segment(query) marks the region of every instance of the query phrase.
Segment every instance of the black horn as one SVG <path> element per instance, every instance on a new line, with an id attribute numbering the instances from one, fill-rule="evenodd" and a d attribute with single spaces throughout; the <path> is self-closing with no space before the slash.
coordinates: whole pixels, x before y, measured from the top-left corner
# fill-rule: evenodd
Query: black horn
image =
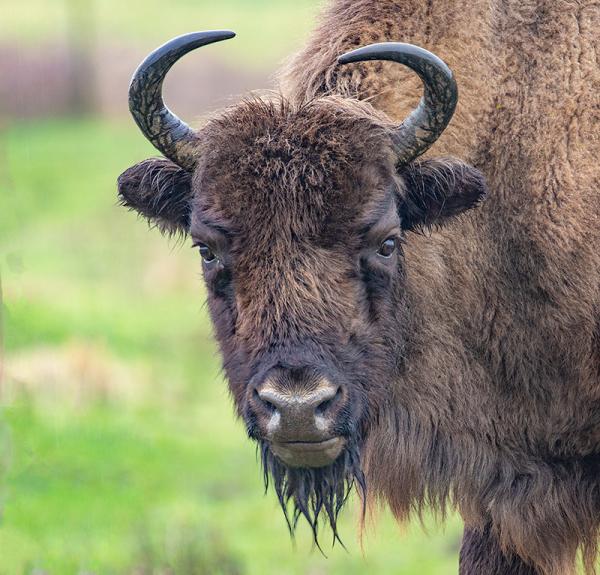
<path id="1" fill-rule="evenodd" d="M 385 60 L 397 62 L 407 66 L 418 74 L 424 85 L 424 94 L 418 105 L 396 130 L 394 136 L 397 148 L 399 166 L 405 164 L 422 154 L 435 142 L 445 129 L 453 115 L 458 99 L 458 89 L 452 72 L 442 60 L 432 53 L 418 46 L 402 43 L 388 42 L 375 44 L 351 51 L 339 57 L 338 62 L 344 64 L 373 60 Z"/>
<path id="2" fill-rule="evenodd" d="M 192 171 L 196 163 L 195 146 L 197 135 L 191 128 L 168 109 L 162 99 L 162 85 L 166 75 L 175 62 L 189 52 L 197 48 L 234 37 L 235 32 L 223 30 L 224 31 L 205 31 L 186 34 L 173 39 L 155 50 L 142 62 L 133 75 L 129 90 L 129 107 L 134 119 L 144 135 L 162 154 L 186 170 Z"/>

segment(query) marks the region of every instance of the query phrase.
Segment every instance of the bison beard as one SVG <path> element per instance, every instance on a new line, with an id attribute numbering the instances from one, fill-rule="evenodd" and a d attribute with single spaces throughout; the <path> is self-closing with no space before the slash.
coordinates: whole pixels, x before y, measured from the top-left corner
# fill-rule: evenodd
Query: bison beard
<path id="1" fill-rule="evenodd" d="M 265 486 L 265 491 L 272 484 L 284 514 L 290 532 L 293 536 L 300 517 L 304 516 L 310 525 L 315 543 L 319 549 L 318 532 L 319 516 L 324 512 L 333 534 L 333 542 L 337 541 L 343 546 L 337 528 L 338 515 L 355 485 L 362 502 L 364 517 L 366 497 L 366 484 L 364 475 L 360 467 L 360 458 L 358 445 L 354 442 L 348 445 L 340 456 L 329 466 L 318 468 L 294 468 L 286 466 L 275 457 L 266 442 L 260 441 L 259 446 Z M 290 515 L 290 503 L 294 508 Z"/>

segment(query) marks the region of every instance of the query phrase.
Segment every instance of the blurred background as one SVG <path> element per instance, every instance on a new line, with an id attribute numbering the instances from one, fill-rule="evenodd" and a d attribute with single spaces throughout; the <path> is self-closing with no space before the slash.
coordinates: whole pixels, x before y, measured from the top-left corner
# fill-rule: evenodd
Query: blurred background
<path id="1" fill-rule="evenodd" d="M 394 574 L 456 574 L 461 526 L 452 518 L 444 531 L 426 519 L 428 535 L 416 524 L 403 531 L 383 511 L 376 528 L 368 528 L 361 545 L 357 532 L 358 505 L 352 501 L 344 513 L 341 531 L 347 550 L 331 545 L 328 531 L 321 533 L 325 557 L 314 549 L 304 526 L 293 545 L 272 492 L 265 496 L 255 450 L 232 412 L 205 308 L 199 257 L 185 242 L 170 241 L 116 204 L 116 177 L 132 164 L 156 153 L 137 130 L 127 112 L 127 85 L 132 72 L 146 53 L 175 35 L 199 29 L 232 28 L 239 33 L 237 39 L 190 54 L 170 73 L 165 90 L 167 102 L 188 122 L 234 100 L 245 91 L 273 86 L 272 74 L 285 57 L 300 47 L 319 12 L 317 0 L 0 0 L 0 321 L 2 326 L 0 452 L 0 575 L 133 574 L 137 575 Z"/>

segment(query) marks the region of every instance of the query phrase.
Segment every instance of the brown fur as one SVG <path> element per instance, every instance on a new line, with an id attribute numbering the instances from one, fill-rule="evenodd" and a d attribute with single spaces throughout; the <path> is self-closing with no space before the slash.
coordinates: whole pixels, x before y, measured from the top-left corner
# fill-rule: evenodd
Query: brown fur
<path id="1" fill-rule="evenodd" d="M 593 571 L 600 514 L 599 266 L 600 102 L 600 6 L 591 0 L 581 1 L 335 0 L 306 47 L 281 73 L 282 96 L 247 101 L 214 117 L 201 131 L 200 164 L 187 191 L 178 194 L 173 225 L 206 242 L 205 221 L 222 230 L 212 242 L 222 247 L 223 261 L 205 271 L 210 306 L 235 402 L 253 434 L 253 420 L 246 407 L 247 384 L 276 358 L 329 365 L 347 374 L 353 409 L 340 433 L 359 438 L 369 497 L 386 502 L 400 520 L 430 504 L 441 510 L 456 505 L 469 527 L 463 550 L 495 557 L 485 568 L 478 558 L 463 561 L 463 572 L 493 574 L 495 564 L 515 575 L 533 569 L 544 575 L 573 574 L 577 549 L 582 549 L 587 569 Z M 461 95 L 456 117 L 432 151 L 462 157 L 485 173 L 490 193 L 482 207 L 454 220 L 447 219 L 477 204 L 483 190 L 478 172 L 454 160 L 416 162 L 395 173 L 389 127 L 408 113 L 421 91 L 418 80 L 401 66 L 381 62 L 337 67 L 336 57 L 351 48 L 381 40 L 412 41 L 440 55 L 455 72 Z M 394 266 L 385 268 L 371 260 L 357 232 L 380 210 L 389 194 L 396 206 L 399 226 L 406 232 L 434 225 L 432 233 L 409 234 Z M 165 225 L 143 199 L 152 187 L 154 205 L 163 205 L 165 187 L 151 185 L 141 164 L 123 175 L 120 190 L 125 203 Z M 188 202 L 189 227 L 180 210 L 181 201 Z M 163 161 L 170 174 L 178 169 Z"/>
<path id="2" fill-rule="evenodd" d="M 482 530 L 466 529 L 460 554 L 459 571 L 461 575 L 479 574 L 492 575 L 538 575 L 539 571 L 530 565 L 525 564 L 520 558 L 513 553 L 503 551 L 499 546 L 497 536 L 492 532 L 492 528 L 488 525 Z"/>
<path id="3" fill-rule="evenodd" d="M 367 479 L 401 518 L 418 502 L 454 500 L 468 523 L 479 524 L 492 520 L 503 546 L 514 550 L 549 574 L 572 572 L 575 549 L 582 545 L 589 570 L 595 553 L 600 507 L 597 478 L 600 442 L 600 396 L 597 337 L 599 290 L 600 78 L 600 5 L 593 1 L 499 1 L 491 2 L 384 0 L 373 3 L 367 0 L 334 2 L 311 41 L 283 75 L 284 84 L 297 99 L 311 98 L 320 91 L 334 91 L 367 99 L 397 118 L 406 115 L 408 102 L 397 103 L 394 96 L 406 90 L 414 96 L 420 90 L 403 79 L 406 72 L 379 62 L 341 69 L 334 65 L 336 55 L 369 41 L 391 39 L 419 44 L 442 56 L 456 74 L 461 96 L 456 118 L 433 150 L 461 155 L 484 171 L 491 191 L 485 205 L 468 219 L 429 238 L 417 238 L 406 247 L 408 285 L 415 310 L 409 371 L 393 389 L 398 399 L 369 441 Z M 305 66 L 312 56 L 319 59 L 319 66 Z M 399 444 L 383 440 L 389 437 L 400 438 Z"/>

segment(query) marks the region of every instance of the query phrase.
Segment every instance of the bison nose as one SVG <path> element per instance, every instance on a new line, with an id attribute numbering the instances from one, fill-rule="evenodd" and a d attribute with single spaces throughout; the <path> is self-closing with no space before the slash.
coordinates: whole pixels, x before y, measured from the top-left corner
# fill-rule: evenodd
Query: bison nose
<path id="1" fill-rule="evenodd" d="M 335 414 L 343 401 L 343 391 L 341 386 L 333 383 L 326 377 L 304 370 L 279 370 L 272 371 L 253 391 L 253 406 L 263 424 L 263 432 L 268 440 L 279 442 L 319 442 L 331 437 L 335 419 Z"/>

